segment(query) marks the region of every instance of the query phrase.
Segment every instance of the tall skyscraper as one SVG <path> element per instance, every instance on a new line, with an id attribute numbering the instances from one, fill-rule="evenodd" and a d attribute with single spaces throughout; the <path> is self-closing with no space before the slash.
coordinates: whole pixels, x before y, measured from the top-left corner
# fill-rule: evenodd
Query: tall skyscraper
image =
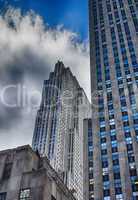
<path id="1" fill-rule="evenodd" d="M 69 68 L 65 68 L 63 62 L 58 62 L 55 67 L 54 72 L 50 73 L 50 76 L 48 80 L 44 81 L 43 91 L 41 104 L 37 114 L 35 127 L 32 146 L 34 150 L 38 150 L 42 155 L 46 155 L 49 159 L 52 166 L 60 173 L 64 176 L 64 180 L 68 187 L 75 190 L 75 193 L 74 193 L 78 200 L 85 200 L 85 184 L 84 180 L 85 175 L 84 154 L 83 155 L 84 148 L 84 144 L 83 119 L 91 116 L 91 107 L 83 89 L 80 86 L 78 82 L 75 77 L 72 73 Z"/>
<path id="2" fill-rule="evenodd" d="M 90 118 L 88 119 L 84 119 L 83 123 L 84 139 L 84 150 L 83 154 L 84 152 L 85 164 L 85 169 L 84 169 L 86 173 L 85 174 L 85 185 L 86 193 L 85 191 L 86 198 L 87 200 L 92 199 L 94 199 L 94 188 L 93 171 L 93 143 L 92 126 L 92 119 Z"/>
<path id="3" fill-rule="evenodd" d="M 123 200 L 134 200 L 138 199 L 138 0 L 89 0 L 90 22 L 90 47 L 91 69 L 92 106 L 92 123 L 93 145 L 94 194 L 94 200 L 100 200 L 118 199 Z"/>

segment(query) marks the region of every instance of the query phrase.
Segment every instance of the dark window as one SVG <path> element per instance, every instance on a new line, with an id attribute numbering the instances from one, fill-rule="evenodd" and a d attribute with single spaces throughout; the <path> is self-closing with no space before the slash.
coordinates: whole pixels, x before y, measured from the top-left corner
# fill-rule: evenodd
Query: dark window
<path id="1" fill-rule="evenodd" d="M 106 128 L 105 127 L 101 127 L 100 130 L 100 132 L 105 132 L 106 130 Z"/>
<path id="2" fill-rule="evenodd" d="M 113 104 L 109 104 L 111 105 L 108 105 L 108 109 L 111 110 L 113 110 L 114 106 L 113 108 Z"/>
<path id="3" fill-rule="evenodd" d="M 0 200 L 6 200 L 6 197 L 7 193 L 0 193 Z"/>
<path id="4" fill-rule="evenodd" d="M 138 192 L 138 184 L 133 184 L 132 187 L 133 192 Z"/>
<path id="5" fill-rule="evenodd" d="M 122 114 L 122 116 L 127 116 L 128 114 L 128 112 L 127 111 L 123 111 Z"/>
<path id="6" fill-rule="evenodd" d="M 93 161 L 89 161 L 89 167 L 93 167 Z"/>
<path id="7" fill-rule="evenodd" d="M 109 175 L 104 175 L 103 178 L 104 183 L 105 181 L 109 181 Z"/>
<path id="8" fill-rule="evenodd" d="M 118 188 L 115 188 L 115 191 L 116 195 L 122 194 L 122 190 L 119 186 Z"/>
<path id="9" fill-rule="evenodd" d="M 116 136 L 117 135 L 112 135 L 111 137 L 111 141 L 115 141 L 117 139 Z"/>
<path id="10" fill-rule="evenodd" d="M 118 82 L 119 86 L 121 84 L 123 84 L 123 80 L 121 79 L 119 79 Z"/>
<path id="11" fill-rule="evenodd" d="M 110 191 L 111 190 L 107 189 L 105 190 L 104 191 L 104 197 L 109 196 L 110 196 Z"/>
<path id="12" fill-rule="evenodd" d="M 112 93 L 110 92 L 111 93 L 107 93 L 107 99 L 108 101 L 112 101 Z"/>
<path id="13" fill-rule="evenodd" d="M 107 155 L 107 149 L 102 149 L 101 152 L 102 155 Z"/>
<path id="14" fill-rule="evenodd" d="M 131 133 L 129 132 L 125 132 L 125 136 L 126 138 L 131 137 Z"/>
<path id="15" fill-rule="evenodd" d="M 114 153 L 118 152 L 118 151 L 117 147 L 112 147 L 112 153 Z"/>
<path id="16" fill-rule="evenodd" d="M 102 167 L 105 168 L 109 167 L 108 166 L 108 161 L 103 161 L 102 163 Z"/>
<path id="17" fill-rule="evenodd" d="M 9 179 L 11 174 L 12 167 L 12 163 L 6 163 L 4 169 L 3 173 L 3 177 L 4 181 L 5 179 Z"/>
<path id="18" fill-rule="evenodd" d="M 132 144 L 127 144 L 127 151 L 132 151 L 133 149 L 133 148 Z"/>
<path id="19" fill-rule="evenodd" d="M 94 191 L 94 186 L 95 185 L 91 184 L 89 186 L 89 191 Z"/>
<path id="20" fill-rule="evenodd" d="M 125 126 L 129 126 L 129 121 L 124 121 L 123 124 Z"/>
<path id="21" fill-rule="evenodd" d="M 110 116 L 109 114 L 109 119 L 114 119 L 114 115 L 112 113 Z"/>
<path id="22" fill-rule="evenodd" d="M 56 199 L 52 194 L 51 196 L 51 200 L 56 200 Z"/>
<path id="23" fill-rule="evenodd" d="M 130 176 L 137 176 L 137 174 L 136 169 L 130 169 Z"/>
<path id="24" fill-rule="evenodd" d="M 128 155 L 128 159 L 129 163 L 131 163 L 135 162 L 135 160 L 134 155 Z"/>
<path id="25" fill-rule="evenodd" d="M 110 129 L 113 130 L 115 129 L 115 125 L 110 125 Z"/>
<path id="26" fill-rule="evenodd" d="M 106 143 L 106 138 L 104 137 L 105 138 L 101 138 L 101 143 Z"/>
<path id="27" fill-rule="evenodd" d="M 89 173 L 89 179 L 93 179 L 93 173 Z"/>
<path id="28" fill-rule="evenodd" d="M 138 124 L 138 119 L 134 119 L 134 124 Z"/>
<path id="29" fill-rule="evenodd" d="M 114 179 L 120 179 L 120 173 L 118 172 L 119 173 L 114 173 Z"/>
<path id="30" fill-rule="evenodd" d="M 114 161 L 113 159 L 113 165 L 116 166 L 114 165 L 119 165 L 119 159 L 115 159 Z"/>

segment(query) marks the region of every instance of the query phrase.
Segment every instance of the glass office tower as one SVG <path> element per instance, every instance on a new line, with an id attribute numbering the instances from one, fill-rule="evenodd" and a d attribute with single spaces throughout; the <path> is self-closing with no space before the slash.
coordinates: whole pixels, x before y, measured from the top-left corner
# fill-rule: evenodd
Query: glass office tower
<path id="1" fill-rule="evenodd" d="M 111 200 L 115 199 L 132 200 L 138 199 L 138 0 L 89 0 L 90 38 L 90 48 L 91 70 L 92 109 L 93 156 L 94 192 L 94 200 Z"/>

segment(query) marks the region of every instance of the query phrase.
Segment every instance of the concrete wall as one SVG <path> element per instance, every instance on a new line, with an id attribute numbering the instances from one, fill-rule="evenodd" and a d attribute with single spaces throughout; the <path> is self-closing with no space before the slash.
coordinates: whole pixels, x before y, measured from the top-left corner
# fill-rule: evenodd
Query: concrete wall
<path id="1" fill-rule="evenodd" d="M 20 191 L 21 189 L 25 189 L 29 188 L 31 192 L 31 199 L 34 200 L 51 200 L 51 195 L 53 195 L 54 196 L 56 200 L 73 200 L 75 199 L 72 194 L 64 184 L 57 174 L 50 165 L 47 159 L 48 158 L 41 158 L 34 152 L 32 150 L 30 146 L 23 146 L 12 150 L 8 150 L 0 152 L 0 193 L 6 192 L 7 194 L 6 200 L 17 200 L 19 199 Z M 7 163 L 12 163 L 12 170 L 9 178 L 5 179 L 3 178 L 3 174 L 6 162 Z"/>

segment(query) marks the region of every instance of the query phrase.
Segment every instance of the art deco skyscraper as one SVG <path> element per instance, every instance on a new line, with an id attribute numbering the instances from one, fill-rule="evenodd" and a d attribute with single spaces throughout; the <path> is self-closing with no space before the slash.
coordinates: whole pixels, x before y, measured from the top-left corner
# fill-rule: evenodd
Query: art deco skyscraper
<path id="1" fill-rule="evenodd" d="M 45 154 L 49 159 L 52 166 L 60 173 L 64 176 L 64 180 L 70 189 L 75 189 L 76 192 L 74 193 L 78 200 L 85 200 L 85 194 L 84 179 L 85 175 L 84 164 L 84 144 L 83 119 L 91 116 L 91 107 L 83 89 L 80 86 L 78 82 L 75 77 L 72 73 L 69 68 L 65 68 L 62 62 L 58 62 L 55 67 L 54 72 L 50 73 L 50 76 L 48 80 L 44 81 L 44 85 L 43 89 L 42 100 L 40 108 L 38 111 L 36 121 L 32 145 L 34 150 L 38 150 L 42 155 Z"/>
<path id="2" fill-rule="evenodd" d="M 94 196 L 95 200 L 123 199 L 124 200 L 138 199 L 138 0 L 89 0 L 90 24 L 90 47 L 91 69 L 92 106 L 92 114 L 93 152 Z"/>

